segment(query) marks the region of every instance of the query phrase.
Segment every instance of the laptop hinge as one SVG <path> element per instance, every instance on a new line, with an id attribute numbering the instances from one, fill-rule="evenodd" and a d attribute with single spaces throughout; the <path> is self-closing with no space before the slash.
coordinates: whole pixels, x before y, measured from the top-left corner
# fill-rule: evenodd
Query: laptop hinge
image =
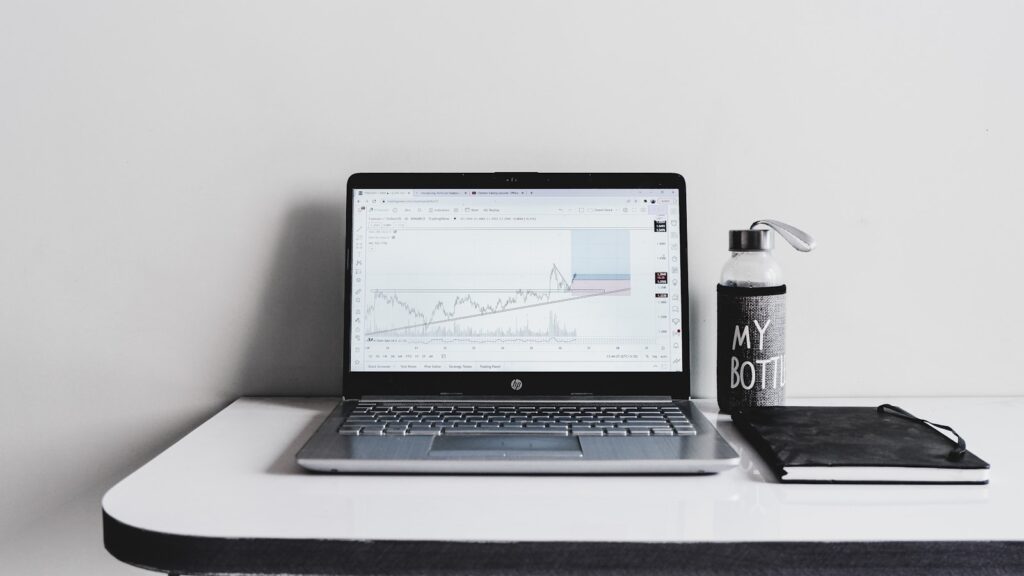
<path id="1" fill-rule="evenodd" d="M 592 393 L 576 392 L 565 396 L 527 396 L 523 397 L 511 396 L 472 396 L 466 397 L 468 401 L 472 399 L 500 400 L 516 402 L 537 402 L 547 399 L 564 401 L 568 399 L 597 399 L 611 401 L 635 401 L 643 399 L 653 399 L 662 401 L 666 399 L 675 400 L 687 400 L 687 398 L 678 398 L 671 396 L 620 396 L 596 395 Z M 403 401 L 413 399 L 427 401 L 432 399 L 447 398 L 456 399 L 466 395 L 460 392 L 442 392 L 437 394 L 425 396 L 415 395 L 404 396 L 384 395 L 341 396 L 341 400 L 345 401 L 365 399 L 379 401 L 379 400 L 396 399 Z"/>

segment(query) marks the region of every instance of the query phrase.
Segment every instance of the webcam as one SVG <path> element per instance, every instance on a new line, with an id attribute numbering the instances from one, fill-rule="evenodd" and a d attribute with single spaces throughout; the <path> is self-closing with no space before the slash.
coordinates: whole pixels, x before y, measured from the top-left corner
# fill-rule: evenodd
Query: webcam
<path id="1" fill-rule="evenodd" d="M 519 174 L 513 173 L 503 173 L 499 172 L 495 175 L 502 177 L 502 181 L 509 183 L 517 183 L 520 181 Z M 528 173 L 531 174 L 536 174 L 534 173 Z"/>

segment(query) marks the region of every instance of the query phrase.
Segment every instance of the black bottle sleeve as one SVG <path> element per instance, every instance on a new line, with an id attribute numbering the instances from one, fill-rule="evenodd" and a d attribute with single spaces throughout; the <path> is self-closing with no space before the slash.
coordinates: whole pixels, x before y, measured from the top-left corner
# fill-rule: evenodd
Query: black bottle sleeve
<path id="1" fill-rule="evenodd" d="M 720 411 L 728 413 L 737 408 L 759 406 L 774 406 L 784 404 L 785 390 L 785 332 L 786 286 L 759 288 L 746 288 L 717 285 L 717 394 Z"/>

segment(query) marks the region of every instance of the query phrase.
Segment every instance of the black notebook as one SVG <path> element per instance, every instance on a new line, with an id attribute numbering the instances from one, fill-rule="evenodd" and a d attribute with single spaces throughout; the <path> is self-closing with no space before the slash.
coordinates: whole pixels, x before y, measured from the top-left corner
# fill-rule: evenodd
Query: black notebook
<path id="1" fill-rule="evenodd" d="M 895 407 L 884 405 L 888 409 L 869 407 L 810 407 L 796 406 L 744 408 L 733 414 L 732 419 L 738 429 L 782 482 L 873 483 L 933 483 L 984 484 L 988 482 L 989 465 L 966 449 L 966 445 L 958 435 L 959 444 L 924 422 Z"/>

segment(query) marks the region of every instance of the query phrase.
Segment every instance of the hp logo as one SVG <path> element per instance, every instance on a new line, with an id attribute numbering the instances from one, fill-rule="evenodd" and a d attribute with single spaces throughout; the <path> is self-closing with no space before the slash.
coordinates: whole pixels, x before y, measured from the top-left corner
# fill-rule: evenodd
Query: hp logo
<path id="1" fill-rule="evenodd" d="M 521 380 L 517 378 L 511 381 L 511 388 L 516 391 L 520 390 L 522 388 L 523 384 L 522 380 Z"/>

